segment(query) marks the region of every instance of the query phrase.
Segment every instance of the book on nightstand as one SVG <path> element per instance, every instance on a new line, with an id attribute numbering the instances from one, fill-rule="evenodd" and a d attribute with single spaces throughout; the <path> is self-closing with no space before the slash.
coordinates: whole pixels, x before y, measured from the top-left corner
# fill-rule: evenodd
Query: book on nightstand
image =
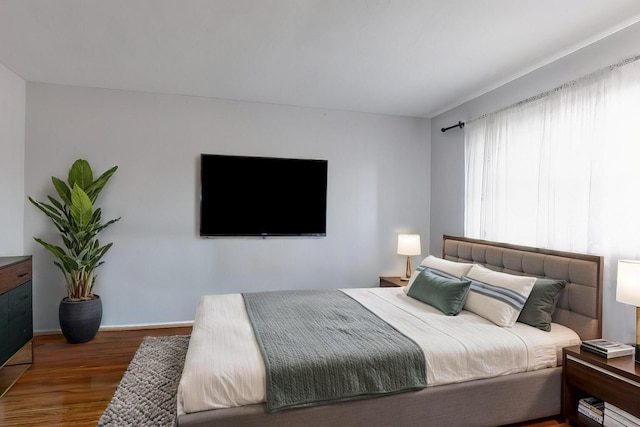
<path id="1" fill-rule="evenodd" d="M 621 409 L 605 401 L 604 412 L 604 425 L 607 426 L 616 427 L 620 426 L 625 427 L 640 427 L 640 418 L 636 417 Z"/>
<path id="2" fill-rule="evenodd" d="M 594 397 L 586 397 L 579 399 L 579 405 L 580 405 L 590 410 L 599 416 L 603 416 L 604 412 L 605 403 L 601 400 Z"/>
<path id="3" fill-rule="evenodd" d="M 604 419 L 604 402 L 594 397 L 587 397 L 579 399 L 578 404 L 578 412 L 590 418 L 598 423 L 602 424 Z"/>
<path id="4" fill-rule="evenodd" d="M 603 424 L 606 427 L 629 427 L 629 425 L 626 425 L 617 420 L 613 418 L 609 415 L 605 415 L 604 417 Z"/>
<path id="5" fill-rule="evenodd" d="M 582 341 L 581 345 L 581 349 L 598 355 L 607 358 L 612 358 L 625 356 L 634 354 L 635 350 L 633 346 L 628 345 L 614 341 L 603 339 L 590 340 Z"/>

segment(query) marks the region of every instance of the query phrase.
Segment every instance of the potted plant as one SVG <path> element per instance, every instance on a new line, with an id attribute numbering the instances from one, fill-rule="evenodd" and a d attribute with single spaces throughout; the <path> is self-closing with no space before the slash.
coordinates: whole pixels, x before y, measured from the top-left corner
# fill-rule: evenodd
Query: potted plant
<path id="1" fill-rule="evenodd" d="M 102 223 L 101 208 L 95 208 L 95 204 L 100 193 L 117 168 L 113 167 L 94 180 L 92 169 L 86 160 L 78 159 L 71 166 L 66 183 L 60 179 L 52 176 L 52 182 L 60 200 L 48 195 L 49 203 L 39 202 L 29 196 L 29 200 L 53 222 L 64 245 L 58 246 L 36 237 L 33 238 L 55 256 L 54 264 L 62 271 L 66 284 L 67 296 L 62 299 L 59 309 L 59 318 L 61 329 L 66 339 L 71 343 L 81 343 L 93 340 L 98 330 L 102 316 L 102 304 L 99 296 L 92 292 L 96 280 L 95 269 L 103 263 L 102 259 L 113 244 L 100 245 L 97 234 L 121 218 Z"/>

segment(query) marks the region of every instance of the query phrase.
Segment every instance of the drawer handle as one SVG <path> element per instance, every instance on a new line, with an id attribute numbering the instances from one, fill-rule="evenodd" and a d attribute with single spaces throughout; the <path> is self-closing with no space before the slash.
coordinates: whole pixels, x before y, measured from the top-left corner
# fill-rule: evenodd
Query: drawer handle
<path id="1" fill-rule="evenodd" d="M 24 277 L 28 275 L 28 273 L 21 273 L 23 274 L 19 274 L 18 277 L 19 278 L 20 278 Z"/>

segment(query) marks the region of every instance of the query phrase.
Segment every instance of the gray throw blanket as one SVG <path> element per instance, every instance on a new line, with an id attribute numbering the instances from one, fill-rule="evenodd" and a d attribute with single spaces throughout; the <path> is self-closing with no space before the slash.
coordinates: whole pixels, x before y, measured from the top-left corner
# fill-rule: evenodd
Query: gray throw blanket
<path id="1" fill-rule="evenodd" d="M 417 344 L 340 290 L 254 292 L 243 294 L 248 314 L 253 326 L 266 368 L 266 396 L 268 413 L 283 409 L 320 405 L 334 402 L 367 398 L 424 388 L 426 384 L 424 355 Z"/>

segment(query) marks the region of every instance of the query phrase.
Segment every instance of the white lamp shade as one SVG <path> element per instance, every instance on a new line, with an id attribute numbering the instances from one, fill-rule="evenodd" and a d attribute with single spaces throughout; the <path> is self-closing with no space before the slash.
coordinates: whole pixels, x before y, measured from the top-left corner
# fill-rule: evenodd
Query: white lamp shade
<path id="1" fill-rule="evenodd" d="M 640 261 L 634 260 L 618 260 L 616 300 L 620 302 L 638 307 L 640 307 Z"/>
<path id="2" fill-rule="evenodd" d="M 416 234 L 399 234 L 398 237 L 397 254 L 401 255 L 410 256 L 421 255 L 420 235 Z"/>

